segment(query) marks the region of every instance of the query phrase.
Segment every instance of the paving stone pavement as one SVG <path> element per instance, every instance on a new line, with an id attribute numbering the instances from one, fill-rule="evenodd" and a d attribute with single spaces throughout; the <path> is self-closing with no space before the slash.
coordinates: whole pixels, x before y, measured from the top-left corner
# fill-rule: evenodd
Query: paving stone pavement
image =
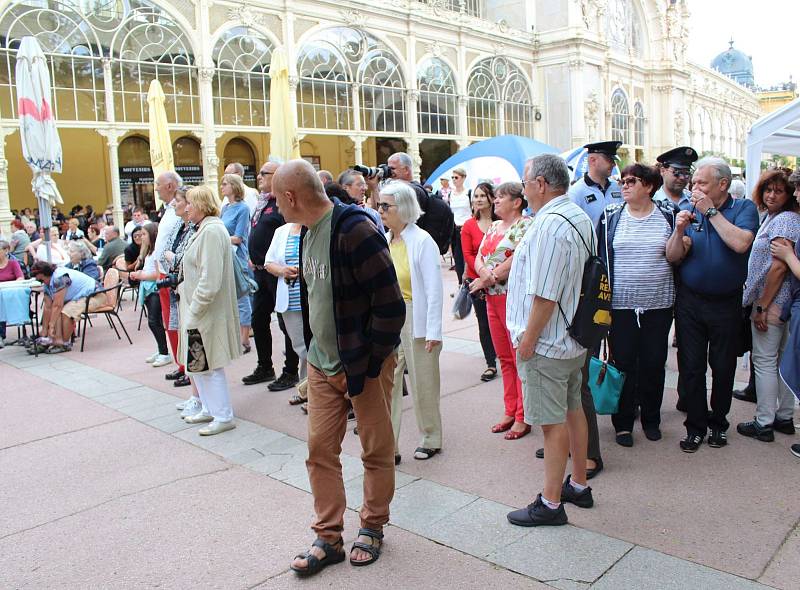
<path id="1" fill-rule="evenodd" d="M 398 472 L 390 522 L 394 526 L 462 553 L 563 590 L 594 588 L 601 590 L 649 590 L 653 589 L 752 590 L 772 587 L 595 532 L 572 526 L 528 530 L 511 526 L 504 517 L 513 507 L 431 481 Z M 223 435 L 205 438 L 197 435 L 198 426 L 187 425 L 179 419 L 175 407 L 176 398 L 141 384 L 63 357 L 31 357 L 21 348 L 12 347 L 3 351 L 0 361 L 69 390 L 206 451 L 229 463 L 240 465 L 254 472 L 306 492 L 310 491 L 305 464 L 307 449 L 305 441 L 245 420 L 237 420 L 237 428 Z M 362 500 L 363 471 L 360 458 L 343 453 L 341 458 L 349 508 L 356 509 Z M 445 350 L 480 355 L 480 346 L 473 342 L 451 338 L 444 341 Z M 285 587 L 291 584 L 288 578 L 283 585 L 275 578 L 268 587 Z"/>

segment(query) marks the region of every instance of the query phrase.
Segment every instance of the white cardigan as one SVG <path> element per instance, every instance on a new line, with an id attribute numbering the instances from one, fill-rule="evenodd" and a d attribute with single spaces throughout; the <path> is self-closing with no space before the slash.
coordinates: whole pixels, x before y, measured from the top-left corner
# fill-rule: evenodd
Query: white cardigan
<path id="1" fill-rule="evenodd" d="M 274 233 L 270 246 L 266 254 L 264 264 L 273 263 L 286 266 L 285 254 L 286 246 L 292 225 L 291 223 L 286 223 L 278 228 Z M 285 313 L 289 304 L 289 286 L 282 277 L 278 277 L 275 311 L 279 313 Z"/>
<path id="2" fill-rule="evenodd" d="M 408 255 L 411 278 L 413 325 L 413 338 L 424 338 L 430 340 L 442 341 L 442 322 L 443 288 L 440 267 L 440 257 L 438 247 L 433 239 L 426 231 L 412 223 L 407 225 L 400 236 L 405 243 Z M 391 232 L 387 232 L 387 240 L 391 243 Z"/>

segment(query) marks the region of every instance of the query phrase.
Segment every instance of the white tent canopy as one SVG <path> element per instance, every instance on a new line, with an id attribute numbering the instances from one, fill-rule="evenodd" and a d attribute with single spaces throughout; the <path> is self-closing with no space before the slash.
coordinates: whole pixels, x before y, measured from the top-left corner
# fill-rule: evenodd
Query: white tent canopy
<path id="1" fill-rule="evenodd" d="M 762 154 L 767 153 L 788 156 L 800 156 L 800 97 L 788 104 L 756 121 L 748 132 L 746 153 L 747 177 L 747 193 L 751 194 L 759 177 Z"/>

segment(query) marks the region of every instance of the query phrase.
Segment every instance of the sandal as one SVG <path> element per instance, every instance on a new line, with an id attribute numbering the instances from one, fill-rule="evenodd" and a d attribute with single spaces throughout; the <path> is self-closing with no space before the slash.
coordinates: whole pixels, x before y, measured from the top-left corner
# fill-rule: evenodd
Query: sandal
<path id="1" fill-rule="evenodd" d="M 510 430 L 504 435 L 505 440 L 517 440 L 525 436 L 531 432 L 531 425 L 526 425 L 525 429 L 521 431 L 516 431 Z"/>
<path id="2" fill-rule="evenodd" d="M 303 413 L 308 414 L 308 402 L 305 402 L 300 406 Z"/>
<path id="3" fill-rule="evenodd" d="M 480 381 L 487 382 L 493 380 L 497 375 L 497 369 L 494 367 L 489 367 L 481 374 Z"/>
<path id="4" fill-rule="evenodd" d="M 242 354 L 247 354 L 251 352 L 251 345 L 249 344 L 242 344 L 243 352 Z"/>
<path id="5" fill-rule="evenodd" d="M 359 567 L 369 565 L 377 561 L 380 555 L 383 541 L 383 533 L 372 529 L 364 528 L 360 528 L 357 536 L 365 536 L 371 539 L 370 545 L 359 541 L 354 542 L 351 549 L 351 556 L 354 549 L 359 549 L 370 554 L 371 558 L 366 560 L 355 560 L 350 556 L 351 565 Z"/>
<path id="6" fill-rule="evenodd" d="M 324 558 L 320 559 L 309 551 L 296 555 L 295 559 L 307 559 L 307 568 L 300 568 L 290 564 L 290 569 L 294 571 L 300 576 L 310 576 L 320 572 L 326 567 L 344 561 L 345 557 L 345 553 L 343 549 L 343 539 L 339 538 L 334 544 L 330 544 L 319 538 L 312 543 L 312 547 L 317 547 L 323 550 L 325 554 Z"/>
<path id="7" fill-rule="evenodd" d="M 437 454 L 441 452 L 441 449 L 432 449 L 428 448 L 418 447 L 415 451 L 414 458 L 418 460 L 427 460 L 431 458 Z"/>
<path id="8" fill-rule="evenodd" d="M 288 403 L 291 405 L 299 405 L 307 402 L 307 398 L 305 398 L 298 394 L 295 394 L 290 398 Z"/>
<path id="9" fill-rule="evenodd" d="M 71 351 L 71 347 L 63 344 L 58 344 L 56 345 L 51 345 L 45 352 L 45 354 L 56 354 L 63 353 Z"/>
<path id="10" fill-rule="evenodd" d="M 514 423 L 513 417 L 510 421 L 506 422 L 502 422 L 494 425 L 491 429 L 491 433 L 500 433 L 508 431 L 512 427 Z"/>

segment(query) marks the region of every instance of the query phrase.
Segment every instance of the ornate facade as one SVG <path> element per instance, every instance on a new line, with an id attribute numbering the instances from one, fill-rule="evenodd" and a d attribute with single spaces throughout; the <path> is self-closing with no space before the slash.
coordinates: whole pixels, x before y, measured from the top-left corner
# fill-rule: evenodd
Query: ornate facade
<path id="1" fill-rule="evenodd" d="M 270 57 L 277 46 L 288 51 L 303 156 L 334 173 L 355 162 L 376 163 L 396 149 L 406 149 L 426 173 L 459 148 L 486 137 L 507 133 L 529 136 L 566 150 L 591 140 L 614 138 L 623 142 L 625 158 L 651 160 L 657 153 L 680 143 L 742 159 L 746 132 L 760 111 L 754 93 L 717 72 L 686 61 L 688 6 L 683 0 L 395 0 L 378 5 L 358 0 L 245 0 L 13 0 L 0 9 L 0 138 L 0 221 L 7 223 L 9 203 L 14 209 L 33 205 L 29 172 L 21 158 L 14 90 L 15 51 L 23 35 L 36 35 L 48 57 L 54 82 L 54 108 L 64 147 L 64 172 L 57 179 L 67 205 L 91 203 L 97 208 L 113 201 L 118 216 L 125 201 L 148 202 L 153 180 L 147 178 L 147 89 L 152 78 L 159 78 L 165 91 L 177 166 L 190 181 L 216 183 L 227 161 L 242 160 L 252 172 L 268 155 Z"/>

